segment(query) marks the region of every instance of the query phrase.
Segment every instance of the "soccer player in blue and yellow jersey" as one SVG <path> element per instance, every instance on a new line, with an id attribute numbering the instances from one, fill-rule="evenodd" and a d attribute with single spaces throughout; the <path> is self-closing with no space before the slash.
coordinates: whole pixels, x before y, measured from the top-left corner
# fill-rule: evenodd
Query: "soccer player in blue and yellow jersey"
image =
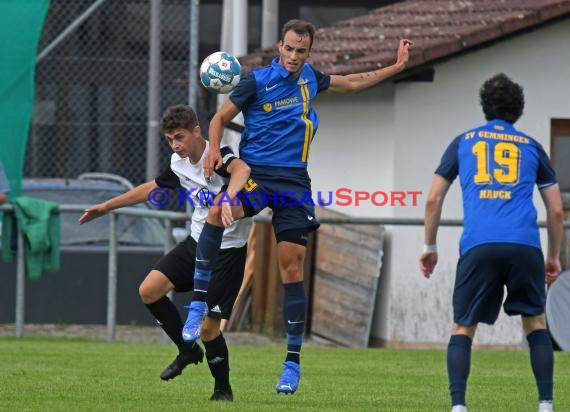
<path id="1" fill-rule="evenodd" d="M 282 374 L 276 388 L 278 393 L 292 394 L 297 390 L 300 374 L 300 353 L 305 329 L 306 311 L 306 298 L 303 280 L 303 266 L 308 234 L 319 227 L 311 198 L 311 187 L 307 169 L 310 145 L 318 128 L 318 117 L 310 104 L 319 92 L 351 93 L 367 89 L 402 71 L 408 62 L 408 50 L 412 43 L 408 40 L 400 40 L 395 64 L 375 71 L 341 76 L 322 73 L 306 62 L 311 53 L 315 30 L 312 23 L 293 19 L 284 25 L 279 45 L 279 54 L 269 66 L 254 70 L 240 82 L 211 120 L 209 134 L 210 148 L 204 163 L 205 176 L 209 176 L 223 163 L 219 148 L 224 128 L 239 112 L 243 112 L 245 127 L 240 144 L 240 156 L 251 168 L 250 180 L 244 189 L 245 207 L 212 207 L 198 244 L 195 277 L 195 289 L 186 324 L 183 330 L 183 338 L 189 342 L 200 337 L 200 320 L 206 311 L 205 296 L 212 266 L 215 261 L 224 226 L 241 217 L 254 215 L 268 205 L 273 211 L 273 224 L 278 244 L 278 258 L 281 279 L 284 285 L 284 322 L 287 338 L 287 353 Z"/>
<path id="2" fill-rule="evenodd" d="M 503 74 L 498 74 L 486 81 L 480 89 L 480 99 L 487 123 L 460 135 L 454 139 L 445 152 L 433 178 L 425 209 L 425 247 L 420 259 L 420 269 L 427 278 L 432 274 L 438 258 L 436 240 L 443 202 L 450 185 L 459 175 L 462 192 L 464 215 L 464 228 L 460 243 L 460 253 L 453 296 L 454 323 L 447 353 L 447 362 L 452 408 L 452 412 L 466 412 L 465 391 L 470 368 L 471 344 L 479 322 L 493 324 L 497 319 L 503 300 L 504 286 L 508 292 L 503 306 L 507 315 L 521 315 L 523 327 L 529 345 L 531 365 L 536 379 L 539 398 L 539 412 L 552 411 L 553 387 L 553 350 L 551 338 L 546 326 L 544 311 L 546 298 L 545 282 L 552 283 L 561 271 L 559 258 L 562 233 L 563 212 L 559 187 L 549 159 L 539 142 L 512 126 L 521 116 L 524 106 L 523 88 Z M 546 207 L 547 217 L 548 249 L 545 263 L 540 243 L 536 211 L 532 199 L 535 184 L 539 190 Z"/>

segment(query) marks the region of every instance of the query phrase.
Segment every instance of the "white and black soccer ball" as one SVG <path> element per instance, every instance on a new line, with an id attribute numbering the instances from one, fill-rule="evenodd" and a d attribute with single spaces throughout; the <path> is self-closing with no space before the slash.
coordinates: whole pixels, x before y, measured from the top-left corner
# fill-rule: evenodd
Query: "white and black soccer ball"
<path id="1" fill-rule="evenodd" d="M 200 78 L 201 82 L 207 89 L 217 93 L 223 94 L 228 93 L 239 83 L 241 75 L 241 66 L 237 58 L 228 52 L 218 51 L 207 56 L 203 61 L 200 68 Z"/>

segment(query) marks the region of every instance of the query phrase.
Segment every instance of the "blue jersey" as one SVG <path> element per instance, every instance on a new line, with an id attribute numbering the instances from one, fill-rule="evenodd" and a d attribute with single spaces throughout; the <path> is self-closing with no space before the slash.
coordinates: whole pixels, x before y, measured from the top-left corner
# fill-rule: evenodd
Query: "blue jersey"
<path id="1" fill-rule="evenodd" d="M 229 98 L 244 114 L 245 129 L 240 140 L 240 157 L 248 164 L 259 165 L 302 168 L 306 169 L 310 144 L 314 137 L 318 127 L 318 117 L 310 103 L 320 91 L 328 89 L 330 82 L 330 76 L 314 69 L 310 64 L 305 63 L 299 76 L 294 78 L 278 61 L 280 57 L 276 57 L 271 65 L 254 70 L 237 85 Z"/>
<path id="2" fill-rule="evenodd" d="M 479 244 L 500 242 L 523 244 L 540 248 L 540 242 L 537 221 L 537 213 L 532 201 L 533 192 L 535 183 L 540 190 L 557 183 L 556 178 L 549 159 L 541 145 L 532 138 L 517 130 L 510 123 L 500 120 L 493 120 L 478 128 L 469 131 L 455 138 L 446 151 L 436 172 L 451 183 L 459 175 L 462 190 L 464 214 L 464 228 L 460 243 L 460 255 Z"/>

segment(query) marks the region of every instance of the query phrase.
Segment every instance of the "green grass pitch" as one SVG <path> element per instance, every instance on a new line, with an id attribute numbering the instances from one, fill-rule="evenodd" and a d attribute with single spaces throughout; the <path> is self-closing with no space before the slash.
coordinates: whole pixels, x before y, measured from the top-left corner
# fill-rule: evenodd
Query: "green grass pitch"
<path id="1" fill-rule="evenodd" d="M 213 381 L 206 364 L 190 365 L 180 377 L 168 382 L 161 381 L 158 374 L 176 355 L 174 345 L 113 343 L 67 339 L 37 338 L 0 338 L 0 411 L 183 411 L 203 410 L 216 411 L 440 411 L 449 410 L 445 354 L 443 350 L 355 349 L 323 347 L 308 347 L 303 350 L 301 383 L 298 392 L 291 396 L 277 395 L 273 388 L 279 376 L 284 353 L 282 346 L 262 346 L 230 345 L 230 356 L 232 383 L 235 399 L 234 403 L 215 403 L 208 400 L 213 390 Z M 467 397 L 470 412 L 485 411 L 535 411 L 537 398 L 527 351 L 482 351 L 474 350 Z M 555 356 L 555 406 L 557 411 L 570 411 L 570 354 L 558 352 Z"/>

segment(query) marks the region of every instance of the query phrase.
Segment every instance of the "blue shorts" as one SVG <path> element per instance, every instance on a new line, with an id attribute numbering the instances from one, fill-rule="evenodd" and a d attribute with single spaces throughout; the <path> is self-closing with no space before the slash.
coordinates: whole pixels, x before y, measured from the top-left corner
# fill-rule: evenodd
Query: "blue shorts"
<path id="1" fill-rule="evenodd" d="M 544 257 L 540 249 L 526 245 L 510 243 L 487 243 L 475 247 L 467 251 L 458 261 L 456 279 L 453 298 L 454 322 L 460 325 L 470 326 L 480 322 L 492 325 L 498 317 L 502 302 L 505 312 L 509 315 L 535 316 L 543 314 L 546 300 Z M 506 287 L 507 296 L 503 304 L 504 287 Z"/>
<path id="2" fill-rule="evenodd" d="M 306 170 L 298 168 L 274 167 L 250 165 L 251 170 L 250 177 L 241 195 L 241 199 L 246 217 L 254 216 L 266 207 L 270 207 L 273 211 L 272 222 L 276 234 L 293 229 L 305 229 L 309 232 L 316 230 L 320 225 L 315 215 L 315 204 L 312 199 L 311 182 Z"/>

